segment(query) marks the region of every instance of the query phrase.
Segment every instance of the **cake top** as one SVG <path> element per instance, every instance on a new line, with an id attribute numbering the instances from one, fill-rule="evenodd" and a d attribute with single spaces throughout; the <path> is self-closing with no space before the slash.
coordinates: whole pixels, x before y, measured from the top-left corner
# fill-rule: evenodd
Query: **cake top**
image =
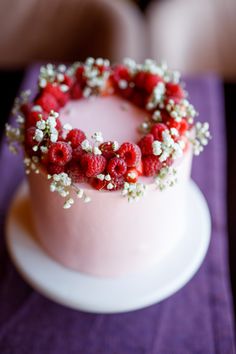
<path id="1" fill-rule="evenodd" d="M 89 58 L 83 63 L 79 62 L 67 67 L 63 65 L 55 66 L 51 64 L 41 67 L 38 82 L 38 94 L 31 100 L 29 91 L 25 91 L 16 100 L 13 112 L 16 117 L 17 127 L 7 125 L 6 130 L 10 148 L 13 152 L 17 151 L 17 144 L 23 145 L 25 154 L 24 162 L 27 175 L 31 172 L 45 174 L 50 181 L 50 191 L 59 193 L 65 199 L 64 208 L 68 208 L 74 203 L 73 192 L 80 198 L 86 202 L 91 201 L 89 196 L 82 187 L 85 183 L 100 191 L 114 192 L 121 189 L 122 195 L 128 197 L 129 201 L 136 200 L 145 193 L 146 186 L 151 176 L 158 189 L 163 189 L 174 184 L 176 179 L 175 161 L 181 158 L 190 147 L 197 156 L 207 144 L 210 137 L 208 123 L 193 122 L 197 113 L 187 98 L 187 94 L 180 79 L 180 74 L 176 71 L 170 71 L 165 64 L 158 65 L 155 61 L 148 59 L 142 64 L 137 64 L 133 59 L 125 59 L 123 63 L 111 66 L 108 60 Z M 89 135 L 77 126 L 73 128 L 70 124 L 61 121 L 60 112 L 66 109 L 69 101 L 78 100 L 90 100 L 94 97 L 118 97 L 136 107 L 143 112 L 144 121 L 137 123 L 138 141 L 117 141 L 113 139 L 104 139 L 101 131 L 96 131 Z"/>

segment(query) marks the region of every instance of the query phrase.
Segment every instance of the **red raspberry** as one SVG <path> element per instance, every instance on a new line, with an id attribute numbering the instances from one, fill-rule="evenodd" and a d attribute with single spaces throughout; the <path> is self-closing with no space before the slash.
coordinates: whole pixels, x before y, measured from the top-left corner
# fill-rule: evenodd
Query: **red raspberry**
<path id="1" fill-rule="evenodd" d="M 181 135 L 185 133 L 188 129 L 189 126 L 186 120 L 187 119 L 182 119 L 180 123 L 179 132 Z"/>
<path id="2" fill-rule="evenodd" d="M 51 175 L 55 174 L 59 174 L 63 172 L 64 172 L 64 166 L 58 165 L 59 164 L 49 163 L 47 166 L 47 172 Z"/>
<path id="3" fill-rule="evenodd" d="M 50 162 L 56 164 L 63 166 L 71 160 L 72 156 L 72 149 L 70 145 L 68 143 L 64 142 L 58 142 L 51 144 L 50 148 L 49 146 L 48 157 Z"/>
<path id="4" fill-rule="evenodd" d="M 137 106 L 143 108 L 146 106 L 147 100 L 147 96 L 145 92 L 141 91 L 140 91 L 136 89 L 137 90 L 133 90 L 131 97 L 131 101 Z"/>
<path id="5" fill-rule="evenodd" d="M 76 148 L 74 150 L 73 148 L 72 155 L 72 159 L 76 161 L 79 161 L 82 155 L 85 153 L 80 145 Z"/>
<path id="6" fill-rule="evenodd" d="M 167 125 L 169 129 L 174 128 L 178 130 L 179 132 L 180 127 L 180 123 L 176 121 L 172 118 L 170 118 L 168 122 L 165 124 Z"/>
<path id="7" fill-rule="evenodd" d="M 121 158 L 115 157 L 110 160 L 109 161 L 107 167 L 107 171 L 112 177 L 116 177 L 117 178 L 122 176 L 126 173 L 127 169 L 127 167 L 126 162 Z"/>
<path id="8" fill-rule="evenodd" d="M 31 127 L 33 126 L 35 127 L 37 122 L 42 119 L 45 120 L 47 116 L 45 113 L 46 112 L 31 111 L 28 115 L 26 119 L 26 125 L 27 127 Z"/>
<path id="9" fill-rule="evenodd" d="M 58 111 L 59 107 L 59 105 L 56 99 L 52 94 L 47 93 L 43 93 L 34 101 L 35 105 L 40 105 L 45 112 L 49 113 L 51 110 Z"/>
<path id="10" fill-rule="evenodd" d="M 129 71 L 127 67 L 123 65 L 118 65 L 113 69 L 113 73 L 112 78 L 117 85 L 120 80 L 124 80 L 128 82 L 130 81 L 131 77 Z"/>
<path id="11" fill-rule="evenodd" d="M 94 189 L 101 190 L 106 188 L 107 182 L 108 181 L 103 180 L 103 181 L 95 177 L 96 178 L 91 178 L 90 181 L 91 184 Z"/>
<path id="12" fill-rule="evenodd" d="M 158 75 L 150 74 L 152 73 L 148 73 L 146 74 L 145 85 L 145 90 L 150 94 L 152 93 L 154 88 L 158 83 L 159 82 L 163 81 L 162 80 Z"/>
<path id="13" fill-rule="evenodd" d="M 74 183 L 81 183 L 86 182 L 87 179 L 83 172 L 83 171 L 79 163 L 75 161 L 70 161 L 66 167 L 66 171 Z"/>
<path id="14" fill-rule="evenodd" d="M 143 156 L 152 154 L 153 152 L 152 144 L 154 140 L 154 138 L 152 134 L 148 134 L 142 138 L 138 143 L 138 145 L 140 148 Z"/>
<path id="15" fill-rule="evenodd" d="M 95 155 L 91 153 L 87 153 L 81 156 L 81 165 L 84 172 L 87 177 L 94 177 L 99 174 L 103 172 L 106 166 L 106 159 L 101 155 Z"/>
<path id="16" fill-rule="evenodd" d="M 161 140 L 163 140 L 162 135 L 163 131 L 167 130 L 168 129 L 166 125 L 162 123 L 157 123 L 153 125 L 151 129 L 151 133 L 153 134 L 155 140 L 163 141 Z"/>
<path id="17" fill-rule="evenodd" d="M 84 74 L 84 68 L 83 66 L 79 66 L 76 70 L 75 75 L 76 78 L 79 83 L 85 83 L 86 81 L 86 79 L 83 74 Z"/>
<path id="18" fill-rule="evenodd" d="M 110 159 L 115 156 L 115 151 L 113 149 L 113 142 L 111 141 L 107 141 L 109 142 L 105 142 L 100 145 L 99 148 L 102 152 L 102 154 L 106 159 Z"/>
<path id="19" fill-rule="evenodd" d="M 113 184 L 113 188 L 111 189 L 106 189 L 109 191 L 114 191 L 122 189 L 124 185 L 124 177 L 122 176 L 120 177 L 115 177 L 111 179 L 113 180 L 109 181 Z M 108 181 L 107 186 L 109 183 Z"/>
<path id="20" fill-rule="evenodd" d="M 133 183 L 137 182 L 139 174 L 137 170 L 138 169 L 133 168 L 129 168 L 131 169 L 128 169 L 126 174 L 125 176 L 125 180 L 129 183 Z"/>
<path id="21" fill-rule="evenodd" d="M 185 97 L 184 91 L 180 85 L 172 83 L 166 83 L 166 96 L 168 99 L 172 99 L 177 103 L 182 99 Z"/>
<path id="22" fill-rule="evenodd" d="M 140 176 L 143 175 L 143 164 L 141 158 L 140 161 L 138 165 L 137 164 L 136 169 L 138 173 Z"/>
<path id="23" fill-rule="evenodd" d="M 64 79 L 62 83 L 66 85 L 70 88 L 71 88 L 73 84 L 73 80 L 72 77 L 68 76 L 69 75 L 64 74 Z"/>
<path id="24" fill-rule="evenodd" d="M 158 157 L 153 155 L 148 155 L 150 156 L 145 156 L 143 159 L 143 172 L 144 176 L 153 176 L 157 174 L 157 173 L 160 169 L 162 165 Z"/>
<path id="25" fill-rule="evenodd" d="M 31 127 L 27 129 L 26 128 L 25 135 L 25 143 L 26 147 L 30 147 L 31 148 L 35 145 L 37 145 L 37 143 L 35 139 L 34 138 L 35 133 L 36 129 L 35 127 Z"/>
<path id="26" fill-rule="evenodd" d="M 81 87 L 81 85 L 76 82 L 72 87 L 70 92 L 71 96 L 71 99 L 79 99 L 83 97 L 83 91 Z"/>
<path id="27" fill-rule="evenodd" d="M 143 89 L 149 94 L 151 94 L 152 93 L 154 88 L 158 83 L 159 82 L 163 80 L 157 75 L 149 73 L 144 72 L 140 72 L 138 73 L 137 73 L 134 79 L 134 84 L 135 82 L 136 87 Z"/>
<path id="28" fill-rule="evenodd" d="M 141 153 L 140 149 L 137 145 L 133 143 L 125 142 L 120 147 L 118 151 L 119 156 L 124 159 L 128 167 L 131 167 L 136 166 L 139 164 L 141 157 Z"/>
<path id="29" fill-rule="evenodd" d="M 53 83 L 55 84 L 48 83 L 46 87 L 45 87 L 43 91 L 44 93 L 48 93 L 52 95 L 57 101 L 59 105 L 59 106 L 63 107 L 67 102 L 69 99 L 69 94 L 66 92 L 62 92 L 58 84 Z"/>
<path id="30" fill-rule="evenodd" d="M 20 110 L 25 117 L 27 117 L 31 110 L 32 106 L 32 104 L 30 103 L 25 103 L 21 105 Z"/>
<path id="31" fill-rule="evenodd" d="M 75 129 L 70 130 L 67 135 L 66 140 L 66 141 L 71 142 L 72 149 L 73 148 L 75 148 L 79 146 L 86 138 L 86 137 L 83 131 L 79 129 L 75 128 Z"/>

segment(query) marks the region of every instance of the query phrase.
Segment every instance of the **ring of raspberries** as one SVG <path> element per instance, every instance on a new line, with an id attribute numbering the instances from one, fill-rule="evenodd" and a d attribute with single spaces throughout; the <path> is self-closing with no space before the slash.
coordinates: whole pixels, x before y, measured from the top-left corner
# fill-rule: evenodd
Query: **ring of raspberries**
<path id="1" fill-rule="evenodd" d="M 137 64 L 131 59 L 124 61 L 124 64 L 111 66 L 108 60 L 88 58 L 85 63 L 76 63 L 68 67 L 61 65 L 57 67 L 50 64 L 41 68 L 39 79 L 39 90 L 32 102 L 25 100 L 18 103 L 18 111 L 24 121 L 24 146 L 28 160 L 27 164 L 32 166 L 32 161 L 39 162 L 41 167 L 51 176 L 67 175 L 73 184 L 88 182 L 94 189 L 113 191 L 137 185 L 140 176 L 144 176 L 158 178 L 162 171 L 172 165 L 175 159 L 181 157 L 191 141 L 189 132 L 193 130 L 196 111 L 186 98 L 186 93 L 180 83 L 178 72 L 169 71 L 166 65 L 157 65 L 153 60 L 147 60 L 142 64 Z M 95 132 L 91 139 L 80 129 L 70 127 L 66 123 L 63 127 L 59 115 L 60 109 L 66 105 L 69 100 L 84 99 L 92 95 L 117 95 L 131 102 L 144 110 L 149 118 L 139 126 L 140 138 L 138 142 L 126 142 L 104 141 L 100 132 Z M 201 142 L 195 138 L 192 142 L 201 150 Z M 55 178 L 57 185 L 59 180 Z"/>

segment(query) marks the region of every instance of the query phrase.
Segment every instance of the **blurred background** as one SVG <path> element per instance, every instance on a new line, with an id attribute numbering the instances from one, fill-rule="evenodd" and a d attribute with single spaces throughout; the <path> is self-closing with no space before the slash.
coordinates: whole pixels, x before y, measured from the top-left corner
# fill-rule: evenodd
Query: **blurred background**
<path id="1" fill-rule="evenodd" d="M 8 117 L 14 99 L 25 71 L 32 62 L 39 61 L 72 61 L 84 59 L 88 56 L 105 57 L 117 62 L 124 57 L 129 56 L 139 61 L 149 57 L 159 60 L 165 59 L 170 67 L 179 69 L 186 75 L 205 75 L 211 73 L 220 77 L 224 89 L 228 155 L 228 201 L 229 256 L 230 262 L 232 288 L 235 296 L 236 288 L 235 256 L 236 252 L 236 219 L 234 213 L 236 209 L 236 189 L 235 185 L 236 175 L 236 140 L 233 132 L 236 128 L 236 0 L 230 0 L 145 0 L 33 0 L 0 0 L 0 21 L 1 25 L 0 38 L 0 94 L 1 132 Z"/>

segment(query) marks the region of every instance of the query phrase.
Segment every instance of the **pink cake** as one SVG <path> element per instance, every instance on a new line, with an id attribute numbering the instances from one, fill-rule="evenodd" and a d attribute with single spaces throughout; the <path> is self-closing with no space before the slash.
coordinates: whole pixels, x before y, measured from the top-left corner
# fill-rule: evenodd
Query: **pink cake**
<path id="1" fill-rule="evenodd" d="M 124 64 L 111 67 L 107 60 L 89 58 L 85 63 L 76 63 L 69 67 L 49 65 L 41 69 L 39 80 L 39 94 L 30 102 L 25 94 L 17 102 L 18 128 L 7 127 L 7 133 L 12 149 L 16 141 L 23 142 L 26 155 L 24 160 L 29 183 L 33 218 L 37 239 L 46 252 L 59 263 L 74 270 L 95 276 L 111 277 L 139 272 L 155 265 L 172 250 L 184 235 L 186 226 L 187 192 L 191 168 L 192 152 L 198 154 L 209 139 L 208 124 L 194 123 L 195 110 L 186 98 L 186 93 L 179 82 L 179 73 L 169 71 L 165 65 L 158 65 L 153 61 L 147 60 L 141 65 L 127 59 Z"/>

